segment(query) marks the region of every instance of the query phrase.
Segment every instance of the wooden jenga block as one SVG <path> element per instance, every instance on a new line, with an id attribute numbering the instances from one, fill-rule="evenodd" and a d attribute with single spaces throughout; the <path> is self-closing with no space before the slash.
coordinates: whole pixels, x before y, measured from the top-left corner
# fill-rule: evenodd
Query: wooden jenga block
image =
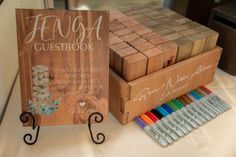
<path id="1" fill-rule="evenodd" d="M 188 25 L 192 26 L 190 27 L 193 28 L 201 26 L 202 25 L 196 22 L 192 22 Z"/>
<path id="2" fill-rule="evenodd" d="M 216 44 L 218 39 L 219 33 L 216 32 L 212 30 L 207 30 L 202 32 L 199 34 L 206 36 L 206 40 L 204 48 L 204 52 L 205 51 L 215 48 Z"/>
<path id="3" fill-rule="evenodd" d="M 119 42 L 121 43 L 111 45 L 110 47 L 109 45 L 109 66 L 113 69 L 114 69 L 115 55 L 114 55 L 116 51 L 129 47 L 131 47 L 125 42 Z"/>
<path id="4" fill-rule="evenodd" d="M 158 49 L 159 48 L 164 51 L 164 61 L 163 66 L 165 67 L 171 65 L 175 63 L 177 54 L 178 46 L 173 42 L 168 42 L 158 45 Z"/>
<path id="5" fill-rule="evenodd" d="M 155 19 L 159 22 L 157 23 L 163 24 L 167 24 L 173 21 L 172 20 L 172 19 L 167 17 L 163 17 L 165 18 Z"/>
<path id="6" fill-rule="evenodd" d="M 108 47 L 112 50 L 115 51 L 116 51 L 129 47 L 129 45 L 125 42 L 122 41 L 122 42 L 115 44 L 114 44 Z"/>
<path id="7" fill-rule="evenodd" d="M 150 40 L 156 37 L 160 37 L 160 35 L 159 35 L 155 32 L 152 32 L 142 35 L 143 38 L 147 40 Z"/>
<path id="8" fill-rule="evenodd" d="M 117 74 L 122 75 L 123 57 L 124 58 L 125 56 L 129 56 L 129 55 L 137 53 L 137 50 L 133 48 L 130 46 L 128 47 L 127 47 L 123 49 L 119 50 L 115 52 L 114 53 L 114 70 Z"/>
<path id="9" fill-rule="evenodd" d="M 164 15 L 168 17 L 171 16 L 178 14 L 174 11 L 170 10 L 168 12 L 164 12 Z M 162 13 L 163 13 L 163 12 L 162 11 Z"/>
<path id="10" fill-rule="evenodd" d="M 158 25 L 157 25 L 150 27 L 150 29 L 156 32 L 162 31 L 162 30 L 170 28 L 170 26 L 162 24 Z"/>
<path id="11" fill-rule="evenodd" d="M 133 15 L 138 14 L 138 11 L 136 10 L 129 10 L 131 11 L 126 11 L 123 13 L 129 16 Z"/>
<path id="12" fill-rule="evenodd" d="M 133 25 L 128 27 L 130 30 L 135 31 L 143 29 L 146 29 L 146 27 L 141 24 L 136 24 L 138 25 Z"/>
<path id="13" fill-rule="evenodd" d="M 152 32 L 152 30 L 148 28 L 145 28 L 141 29 L 135 30 L 135 33 L 139 34 L 137 35 L 142 35 Z"/>
<path id="14" fill-rule="evenodd" d="M 134 47 L 137 45 L 142 44 L 148 41 L 143 38 L 138 38 L 138 39 L 131 41 L 127 42 Z"/>
<path id="15" fill-rule="evenodd" d="M 122 75 L 125 80 L 129 82 L 130 81 L 134 80 L 143 76 L 146 74 L 147 61 L 147 57 L 145 56 L 141 53 L 138 53 L 124 57 L 123 64 L 123 70 Z"/>
<path id="16" fill-rule="evenodd" d="M 195 34 L 196 32 L 197 31 L 193 28 L 194 29 L 188 29 L 183 31 L 177 32 L 183 36 L 188 36 L 192 34 Z"/>
<path id="17" fill-rule="evenodd" d="M 149 27 L 157 25 L 161 23 L 161 22 L 155 20 L 152 20 L 144 22 L 145 26 Z"/>
<path id="18" fill-rule="evenodd" d="M 124 17 L 116 18 L 116 20 L 121 23 L 131 20 L 130 19 L 130 17 L 126 16 L 122 16 Z"/>
<path id="19" fill-rule="evenodd" d="M 176 31 L 169 28 L 166 29 L 158 32 L 158 34 L 159 34 L 163 36 L 165 36 L 176 33 Z"/>
<path id="20" fill-rule="evenodd" d="M 124 29 L 122 29 L 112 32 L 118 36 L 123 36 L 131 33 L 132 31 L 126 28 Z"/>
<path id="21" fill-rule="evenodd" d="M 163 68 L 164 56 L 164 51 L 158 48 L 154 48 L 149 50 L 143 52 L 143 53 L 147 58 L 148 59 L 147 66 L 146 74 L 149 74 L 157 71 Z"/>
<path id="22" fill-rule="evenodd" d="M 144 13 L 146 16 L 151 17 L 156 16 L 161 14 L 157 11 L 153 11 L 153 10 L 150 12 Z"/>
<path id="23" fill-rule="evenodd" d="M 149 40 L 149 42 L 150 42 L 154 45 L 156 46 L 166 42 L 168 41 L 168 39 L 162 36 L 156 36 Z"/>
<path id="24" fill-rule="evenodd" d="M 127 21 L 126 21 L 122 23 L 123 25 L 127 27 L 132 26 L 140 23 L 138 23 L 138 22 L 132 19 Z"/>
<path id="25" fill-rule="evenodd" d="M 109 35 L 109 45 L 117 44 L 118 43 L 122 42 L 122 40 L 114 34 L 110 32 Z"/>
<path id="26" fill-rule="evenodd" d="M 144 16 L 134 19 L 137 20 L 139 23 L 144 24 L 149 21 L 153 20 L 153 19 L 149 17 L 142 14 L 140 14 Z"/>
<path id="27" fill-rule="evenodd" d="M 109 27 L 113 27 L 121 24 L 120 22 L 114 19 L 111 21 L 110 20 Z"/>
<path id="28" fill-rule="evenodd" d="M 121 37 L 121 39 L 127 42 L 137 39 L 140 37 L 138 34 L 134 33 L 131 33 L 127 35 Z"/>
<path id="29" fill-rule="evenodd" d="M 146 17 L 146 15 L 140 14 L 136 14 L 131 16 L 130 17 L 138 21 L 137 19 L 141 19 L 145 17 Z"/>
<path id="30" fill-rule="evenodd" d="M 188 29 L 191 27 L 187 24 L 183 24 L 185 25 L 179 25 L 173 26 L 170 28 L 177 32 L 183 31 Z"/>
<path id="31" fill-rule="evenodd" d="M 185 38 L 181 38 L 174 41 L 176 42 L 178 46 L 178 50 L 176 60 L 176 62 L 179 62 L 190 57 L 191 56 L 192 46 L 193 48 L 193 43 L 190 39 L 183 37 Z"/>
<path id="32" fill-rule="evenodd" d="M 143 51 L 151 49 L 155 47 L 155 45 L 154 45 L 150 42 L 144 42 L 144 43 L 133 46 L 138 50 L 142 52 Z"/>
<path id="33" fill-rule="evenodd" d="M 174 34 L 167 35 L 164 37 L 170 41 L 172 41 L 183 37 L 183 36 L 177 33 L 172 33 Z"/>
<path id="34" fill-rule="evenodd" d="M 164 18 L 165 18 L 165 16 L 161 14 L 153 16 L 150 17 L 154 20 L 158 20 Z"/>
<path id="35" fill-rule="evenodd" d="M 123 29 L 126 29 L 124 28 L 126 27 L 121 24 L 116 24 L 118 25 L 110 26 L 109 30 L 110 28 L 110 31 L 114 32 L 115 31 Z"/>
<path id="36" fill-rule="evenodd" d="M 187 37 L 188 38 L 193 42 L 193 48 L 192 46 L 191 56 L 194 56 L 199 54 L 203 52 L 205 43 L 206 42 L 206 38 L 202 35 L 198 33 L 199 34 L 193 34 Z"/>
<path id="37" fill-rule="evenodd" d="M 194 33 L 198 33 L 204 31 L 210 30 L 210 29 L 202 25 L 201 26 L 195 27 L 193 28 L 194 32 Z"/>

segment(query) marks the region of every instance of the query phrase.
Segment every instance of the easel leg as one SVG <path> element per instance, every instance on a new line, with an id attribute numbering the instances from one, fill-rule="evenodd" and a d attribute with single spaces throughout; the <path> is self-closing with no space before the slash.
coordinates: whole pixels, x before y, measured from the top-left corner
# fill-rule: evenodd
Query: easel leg
<path id="1" fill-rule="evenodd" d="M 35 117 L 31 114 L 33 113 L 28 112 L 24 112 L 20 115 L 20 119 L 22 123 L 26 123 L 29 122 L 30 118 L 32 119 L 32 128 L 34 131 L 37 127 L 36 135 L 33 141 L 32 136 L 33 138 L 32 134 L 28 133 L 24 135 L 23 139 L 26 144 L 31 145 L 35 144 L 37 141 L 40 129 L 40 126 L 36 126 L 35 123 Z"/>
<path id="2" fill-rule="evenodd" d="M 88 127 L 92 141 L 96 144 L 102 144 L 105 140 L 105 135 L 102 133 L 98 133 L 96 136 L 96 140 L 94 139 L 91 126 L 91 119 L 94 115 L 95 118 L 94 119 L 96 123 L 101 123 L 103 120 L 103 116 L 102 114 L 98 112 L 95 112 L 89 115 L 88 123 Z"/>

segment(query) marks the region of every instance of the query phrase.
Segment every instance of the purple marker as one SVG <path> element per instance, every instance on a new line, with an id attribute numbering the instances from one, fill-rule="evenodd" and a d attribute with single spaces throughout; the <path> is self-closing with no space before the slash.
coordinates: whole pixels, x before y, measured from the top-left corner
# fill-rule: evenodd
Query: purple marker
<path id="1" fill-rule="evenodd" d="M 150 136 L 157 142 L 161 145 L 165 147 L 166 146 L 168 145 L 168 142 L 162 137 L 154 130 L 153 130 L 151 126 L 147 125 L 141 118 L 137 117 L 136 116 L 135 120 L 138 125 L 142 128 L 143 128 L 146 133 Z"/>

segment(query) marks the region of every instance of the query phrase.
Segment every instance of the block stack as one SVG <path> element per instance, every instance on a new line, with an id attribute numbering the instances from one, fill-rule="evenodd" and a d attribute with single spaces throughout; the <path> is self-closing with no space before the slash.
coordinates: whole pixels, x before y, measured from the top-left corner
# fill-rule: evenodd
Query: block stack
<path id="1" fill-rule="evenodd" d="M 178 46 L 178 51 L 176 59 L 176 62 L 178 62 L 199 54 L 215 47 L 218 37 L 218 33 L 196 22 L 194 22 L 189 19 L 184 17 L 169 9 L 163 7 L 157 3 L 152 2 L 141 6 L 137 6 L 121 9 L 120 10 L 126 15 L 137 21 L 153 31 L 154 31 L 171 41 L 175 42 Z"/>
<path id="2" fill-rule="evenodd" d="M 162 36 L 127 16 L 118 11 L 111 12 L 110 27 L 110 41 L 109 45 L 110 51 L 110 66 L 116 73 L 124 78 L 128 82 L 157 71 L 167 66 L 174 64 L 176 59 L 177 49 L 177 45 L 166 38 Z"/>
<path id="3" fill-rule="evenodd" d="M 33 83 L 33 88 L 32 86 L 33 92 L 33 102 L 38 105 L 47 104 L 51 103 L 50 102 L 50 99 L 51 95 L 49 89 L 49 76 L 48 67 L 43 65 L 37 65 L 32 67 Z"/>

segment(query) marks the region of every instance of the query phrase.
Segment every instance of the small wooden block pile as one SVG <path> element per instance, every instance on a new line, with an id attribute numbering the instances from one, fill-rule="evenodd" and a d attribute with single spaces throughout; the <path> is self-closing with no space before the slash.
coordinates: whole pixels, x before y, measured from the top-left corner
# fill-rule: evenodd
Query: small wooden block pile
<path id="1" fill-rule="evenodd" d="M 157 3 L 153 2 L 145 4 L 140 6 L 136 6 L 122 9 L 119 10 L 128 16 L 142 24 L 153 31 L 161 35 L 167 39 L 174 42 L 178 45 L 178 51 L 176 59 L 176 62 L 178 62 L 196 55 L 211 49 L 215 47 L 218 37 L 218 33 L 204 26 L 203 26 L 196 22 L 194 22 L 189 19 L 184 17 L 169 9 L 163 7 Z"/>
<path id="2" fill-rule="evenodd" d="M 135 20 L 125 15 L 118 11 L 112 11 L 110 18 L 110 32 L 109 36 L 110 40 L 109 44 L 110 52 L 110 66 L 118 75 L 122 76 L 125 80 L 129 82 L 146 75 L 157 71 L 167 66 L 174 64 L 176 59 L 177 51 L 177 45 L 166 38 L 153 31 Z"/>

